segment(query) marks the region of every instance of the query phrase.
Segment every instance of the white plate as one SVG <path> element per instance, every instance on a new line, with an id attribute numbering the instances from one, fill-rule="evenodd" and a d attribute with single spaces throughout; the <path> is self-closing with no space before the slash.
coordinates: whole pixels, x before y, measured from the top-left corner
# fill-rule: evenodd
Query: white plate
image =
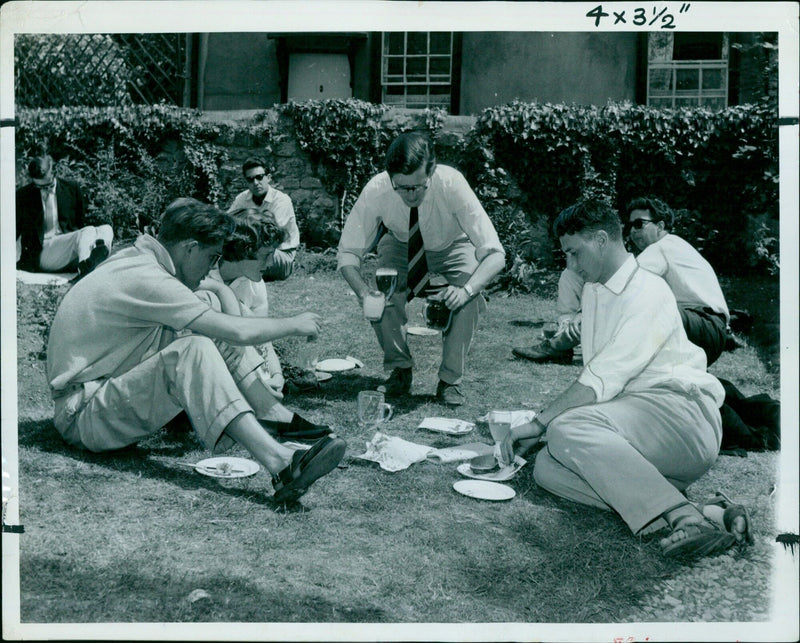
<path id="1" fill-rule="evenodd" d="M 455 435 L 462 435 L 471 431 L 475 428 L 475 424 L 458 419 L 439 417 L 429 417 L 423 419 L 417 427 L 436 432 L 445 433 Z"/>
<path id="2" fill-rule="evenodd" d="M 453 484 L 454 491 L 455 490 L 463 495 L 473 498 L 496 501 L 509 500 L 513 498 L 517 493 L 512 488 L 502 484 L 480 480 L 461 480 Z"/>
<path id="3" fill-rule="evenodd" d="M 318 371 L 314 373 L 316 377 L 319 382 L 323 382 L 329 380 L 333 377 L 331 373 L 328 372 Z"/>
<path id="4" fill-rule="evenodd" d="M 441 331 L 423 326 L 412 326 L 405 329 L 408 334 L 420 336 L 428 336 L 439 335 Z"/>
<path id="5" fill-rule="evenodd" d="M 259 471 L 260 467 L 258 463 L 245 458 L 231 457 L 224 456 L 222 457 L 215 457 L 202 460 L 195 465 L 195 470 L 204 475 L 217 478 L 237 478 L 250 476 Z M 226 472 L 225 464 L 230 467 L 230 471 Z"/>
<path id="6" fill-rule="evenodd" d="M 475 473 L 468 462 L 460 464 L 457 468 L 458 472 L 468 478 L 479 480 L 498 482 L 503 482 L 509 480 L 514 477 L 519 470 L 526 464 L 526 460 L 516 455 L 515 463 L 490 472 L 484 473 Z"/>
<path id="7" fill-rule="evenodd" d="M 327 359 L 318 362 L 315 366 L 316 370 L 330 373 L 333 372 L 339 372 L 351 370 L 357 367 L 357 364 L 353 361 L 349 359 L 333 358 Z"/>

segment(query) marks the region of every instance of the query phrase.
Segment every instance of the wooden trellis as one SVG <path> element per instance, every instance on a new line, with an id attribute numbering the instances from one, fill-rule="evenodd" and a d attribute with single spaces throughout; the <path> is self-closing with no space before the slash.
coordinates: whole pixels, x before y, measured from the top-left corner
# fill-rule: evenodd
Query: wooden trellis
<path id="1" fill-rule="evenodd" d="M 18 108 L 40 108 L 82 105 L 95 106 L 166 103 L 185 106 L 189 105 L 189 61 L 191 46 L 191 34 L 19 34 L 15 41 L 15 80 L 16 104 Z"/>

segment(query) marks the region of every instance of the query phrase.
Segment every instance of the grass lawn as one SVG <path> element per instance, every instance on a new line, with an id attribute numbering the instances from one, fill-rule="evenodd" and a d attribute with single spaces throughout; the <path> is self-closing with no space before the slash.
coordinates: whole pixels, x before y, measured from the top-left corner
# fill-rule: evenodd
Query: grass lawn
<path id="1" fill-rule="evenodd" d="M 510 483 L 517 495 L 511 501 L 494 503 L 459 496 L 451 487 L 460 477 L 454 464 L 421 463 L 394 474 L 358 458 L 375 431 L 358 426 L 355 397 L 361 389 L 374 389 L 384 378 L 378 344 L 343 279 L 330 270 L 314 269 L 307 255 L 308 268 L 269 288 L 274 315 L 287 315 L 311 308 L 327 320 L 318 343 L 320 358 L 356 356 L 365 368 L 336 375 L 313 394 L 287 396 L 287 403 L 314 420 L 331 424 L 349 443 L 343 466 L 313 486 L 297 508 L 286 512 L 272 504 L 270 479 L 264 471 L 246 479 L 218 481 L 179 465 L 208 456 L 191 432 L 163 432 L 133 447 L 99 456 L 65 446 L 51 424 L 52 410 L 44 376 L 42 333 L 58 290 L 19 286 L 18 341 L 20 522 L 26 526 L 20 541 L 21 617 L 23 623 L 178 622 L 479 623 L 618 623 L 672 621 L 763 621 L 771 618 L 774 487 L 780 454 L 751 452 L 746 458 L 721 456 L 709 474 L 687 490 L 696 501 L 721 488 L 750 508 L 757 543 L 743 554 L 733 552 L 691 567 L 661 558 L 655 537 L 635 538 L 615 515 L 561 500 L 536 487 L 530 462 Z M 412 397 L 396 405 L 393 418 L 381 428 L 386 434 L 437 447 L 491 439 L 484 424 L 465 436 L 451 437 L 415 428 L 425 416 L 448 416 L 474 421 L 491 408 L 539 408 L 576 378 L 578 366 L 538 365 L 511 358 L 511 345 L 532 343 L 536 332 L 521 322 L 553 315 L 553 294 L 492 296 L 475 338 L 463 387 L 469 403 L 453 411 L 433 401 L 441 344 L 439 337 L 410 337 L 416 360 Z M 733 381 L 747 394 L 766 392 L 779 398 L 777 363 L 767 347 L 750 346 L 723 355 L 711 371 Z M 777 328 L 777 291 L 762 282 L 744 289 L 761 297 L 756 330 L 766 336 Z M 284 362 L 293 364 L 302 341 L 291 339 L 276 343 Z M 745 294 L 731 281 L 724 283 L 732 307 L 748 307 Z M 409 306 L 415 322 L 420 322 L 418 301 Z M 196 589 L 206 590 L 204 599 L 188 600 Z"/>

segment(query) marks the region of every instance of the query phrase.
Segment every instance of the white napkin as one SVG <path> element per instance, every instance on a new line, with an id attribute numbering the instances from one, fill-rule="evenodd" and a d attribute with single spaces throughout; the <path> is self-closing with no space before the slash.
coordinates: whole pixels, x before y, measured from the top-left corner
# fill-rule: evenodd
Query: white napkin
<path id="1" fill-rule="evenodd" d="M 511 415 L 511 426 L 514 427 L 530 422 L 536 416 L 536 412 L 531 410 L 517 410 L 515 411 L 510 411 Z M 487 414 L 477 419 L 483 422 L 488 422 L 489 413 L 487 411 Z"/>
<path id="2" fill-rule="evenodd" d="M 464 461 L 483 455 L 487 455 L 493 452 L 493 447 L 489 444 L 475 442 L 434 450 L 427 455 L 429 461 L 437 461 L 441 463 L 446 463 Z"/>
<path id="3" fill-rule="evenodd" d="M 361 459 L 376 462 L 386 471 L 394 472 L 406 469 L 414 463 L 424 461 L 434 449 L 431 447 L 410 442 L 397 437 L 386 435 L 380 432 L 376 432 L 371 441 L 366 443 L 366 450 L 364 454 L 356 456 Z"/>

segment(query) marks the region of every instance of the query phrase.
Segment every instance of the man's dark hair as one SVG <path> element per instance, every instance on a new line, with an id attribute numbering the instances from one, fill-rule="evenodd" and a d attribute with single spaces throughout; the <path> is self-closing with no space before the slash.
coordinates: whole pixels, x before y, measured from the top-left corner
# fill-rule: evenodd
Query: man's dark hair
<path id="1" fill-rule="evenodd" d="M 246 172 L 251 169 L 258 167 L 262 167 L 264 169 L 265 173 L 269 175 L 273 172 L 273 168 L 265 162 L 265 161 L 262 157 L 248 157 L 244 162 L 242 166 L 242 172 L 243 176 L 246 176 Z"/>
<path id="2" fill-rule="evenodd" d="M 597 199 L 589 199 L 577 203 L 561 211 L 553 225 L 553 230 L 556 237 L 575 234 L 585 231 L 591 231 L 604 230 L 612 240 L 622 240 L 622 225 L 618 214 L 607 202 Z"/>
<path id="3" fill-rule="evenodd" d="M 171 245 L 187 239 L 195 240 L 204 246 L 212 246 L 224 242 L 233 232 L 235 225 L 232 217 L 213 206 L 201 202 L 193 198 L 179 198 L 170 203 L 161 217 L 158 238 L 164 245 Z"/>
<path id="4" fill-rule="evenodd" d="M 390 176 L 397 174 L 411 175 L 423 166 L 428 177 L 432 174 L 436 161 L 435 153 L 433 144 L 427 136 L 418 132 L 408 132 L 400 135 L 390 144 L 386 156 L 386 169 Z"/>
<path id="5" fill-rule="evenodd" d="M 255 258 L 259 249 L 265 246 L 277 247 L 285 239 L 285 231 L 278 227 L 272 215 L 250 208 L 243 208 L 230 213 L 235 223 L 235 229 L 225 242 L 222 254 L 223 260 L 231 262 Z"/>
<path id="6" fill-rule="evenodd" d="M 655 222 L 664 221 L 666 231 L 670 230 L 674 223 L 674 214 L 671 208 L 664 202 L 652 196 L 640 197 L 632 199 L 626 206 L 626 221 L 630 219 L 630 214 L 635 210 L 645 210 L 649 212 L 651 217 Z"/>
<path id="7" fill-rule="evenodd" d="M 31 178 L 38 180 L 43 179 L 53 168 L 53 159 L 48 155 L 34 157 L 28 164 L 28 173 Z"/>

